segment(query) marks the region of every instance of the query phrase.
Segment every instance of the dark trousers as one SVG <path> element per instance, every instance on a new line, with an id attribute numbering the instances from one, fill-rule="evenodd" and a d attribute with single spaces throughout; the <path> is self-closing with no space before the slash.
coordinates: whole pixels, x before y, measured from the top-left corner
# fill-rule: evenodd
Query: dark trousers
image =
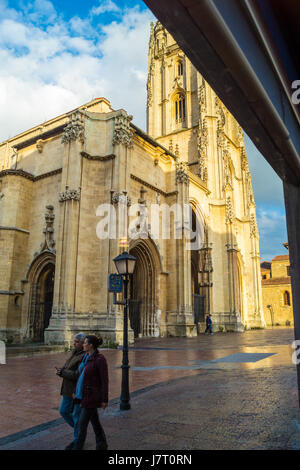
<path id="1" fill-rule="evenodd" d="M 107 450 L 107 443 L 105 434 L 100 422 L 98 414 L 97 408 L 82 408 L 78 425 L 79 427 L 78 437 L 76 441 L 74 446 L 74 450 L 79 450 L 83 449 L 84 443 L 86 438 L 88 425 L 90 421 L 91 421 L 96 438 L 96 450 Z"/>

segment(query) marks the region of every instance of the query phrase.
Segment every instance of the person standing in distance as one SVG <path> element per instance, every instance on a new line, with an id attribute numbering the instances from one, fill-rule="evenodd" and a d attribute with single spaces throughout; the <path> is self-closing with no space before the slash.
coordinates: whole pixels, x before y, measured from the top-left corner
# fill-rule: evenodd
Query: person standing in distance
<path id="1" fill-rule="evenodd" d="M 80 403 L 81 411 L 79 422 L 79 430 L 77 439 L 72 450 L 82 450 L 86 437 L 89 422 L 91 421 L 96 439 L 96 450 L 107 450 L 108 447 L 106 437 L 98 416 L 98 408 L 106 408 L 108 404 L 108 372 L 107 363 L 105 357 L 98 351 L 98 347 L 102 344 L 102 338 L 98 338 L 93 335 L 87 335 L 83 347 L 86 354 L 84 356 L 78 370 L 79 374 L 75 395 L 75 403 Z"/>
<path id="2" fill-rule="evenodd" d="M 206 327 L 205 334 L 208 334 L 213 335 L 212 328 L 212 323 L 211 314 L 208 314 L 206 318 Z"/>
<path id="3" fill-rule="evenodd" d="M 74 349 L 71 355 L 63 367 L 59 368 L 56 367 L 56 374 L 63 378 L 61 389 L 62 400 L 61 401 L 59 411 L 61 415 L 70 426 L 74 428 L 74 439 L 64 450 L 70 450 L 73 446 L 78 434 L 78 423 L 81 410 L 80 406 L 73 404 L 73 395 L 78 377 L 78 368 L 84 354 L 83 345 L 85 337 L 85 333 L 78 333 L 74 338 Z"/>

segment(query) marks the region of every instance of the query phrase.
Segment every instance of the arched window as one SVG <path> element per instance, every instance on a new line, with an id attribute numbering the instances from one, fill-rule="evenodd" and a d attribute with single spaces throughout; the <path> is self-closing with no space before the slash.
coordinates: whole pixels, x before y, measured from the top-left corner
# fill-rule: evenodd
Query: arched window
<path id="1" fill-rule="evenodd" d="M 179 61 L 178 63 L 177 61 L 177 74 L 178 76 L 182 76 L 183 74 L 183 62 Z"/>
<path id="2" fill-rule="evenodd" d="M 288 305 L 288 306 L 292 305 L 290 303 L 290 293 L 287 291 L 285 291 L 284 294 L 284 305 Z"/>
<path id="3" fill-rule="evenodd" d="M 182 94 L 177 94 L 175 98 L 175 116 L 176 122 L 183 122 L 185 119 L 185 96 Z"/>

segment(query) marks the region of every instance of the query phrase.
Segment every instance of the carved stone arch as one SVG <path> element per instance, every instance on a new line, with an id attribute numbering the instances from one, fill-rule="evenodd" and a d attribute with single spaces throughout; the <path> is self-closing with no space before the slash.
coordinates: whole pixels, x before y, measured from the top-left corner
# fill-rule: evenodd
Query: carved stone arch
<path id="1" fill-rule="evenodd" d="M 170 99 L 171 101 L 175 101 L 174 100 L 178 94 L 179 96 L 180 94 L 185 96 L 186 94 L 186 92 L 183 87 L 179 86 L 176 86 L 176 87 L 172 93 L 171 92 Z"/>
<path id="2" fill-rule="evenodd" d="M 176 125 L 180 124 L 184 125 L 186 120 L 186 105 L 187 107 L 186 98 L 186 93 L 182 86 L 181 82 L 176 77 L 174 85 L 176 87 L 170 98 L 172 113 L 171 111 L 172 120 Z"/>
<path id="3" fill-rule="evenodd" d="M 175 77 L 179 77 L 183 76 L 184 72 L 184 56 L 180 54 L 178 54 L 175 59 L 174 63 L 175 69 Z"/>
<path id="4" fill-rule="evenodd" d="M 26 272 L 25 278 L 27 282 L 31 282 L 33 278 L 37 275 L 37 274 L 43 265 L 49 261 L 50 262 L 52 261 L 55 266 L 55 262 L 56 258 L 55 253 L 50 251 L 51 250 L 44 250 L 43 252 L 35 255 Z"/>
<path id="5" fill-rule="evenodd" d="M 203 243 L 208 243 L 208 219 L 201 209 L 201 206 L 199 202 L 196 198 L 190 198 L 189 203 L 191 206 L 196 216 L 198 221 L 202 224 L 203 228 Z"/>
<path id="6" fill-rule="evenodd" d="M 54 253 L 46 250 L 34 258 L 34 259 L 28 269 L 26 276 L 29 286 L 29 293 L 27 329 L 27 336 L 33 341 L 43 342 L 44 338 L 44 331 L 48 326 L 52 310 L 54 285 L 55 265 L 55 261 L 56 259 Z"/>
<path id="7" fill-rule="evenodd" d="M 176 56 L 175 59 L 175 61 L 183 61 L 185 57 L 184 54 L 179 51 Z"/>
<path id="8" fill-rule="evenodd" d="M 288 290 L 285 290 L 283 293 L 283 304 L 286 306 L 290 306 L 291 304 L 291 298 L 290 294 Z"/>
<path id="9" fill-rule="evenodd" d="M 191 275 L 192 283 L 193 303 L 195 323 L 204 325 L 205 317 L 211 310 L 212 288 L 212 258 L 211 253 L 212 249 L 208 239 L 208 221 L 202 211 L 199 203 L 195 198 L 191 198 L 189 202 L 192 208 L 193 218 L 193 222 L 192 227 L 194 232 L 195 219 L 202 222 L 203 228 L 203 242 L 198 250 L 191 250 Z M 198 327 L 197 330 L 199 332 Z"/>
<path id="10" fill-rule="evenodd" d="M 159 328 L 160 320 L 158 311 L 160 287 L 160 275 L 162 271 L 162 264 L 160 255 L 157 247 L 153 241 L 149 239 L 137 239 L 130 242 L 129 250 L 131 254 L 137 258 L 135 272 L 133 276 L 130 288 L 131 305 L 130 312 L 130 318 L 131 326 L 134 330 L 135 336 L 159 336 Z"/>

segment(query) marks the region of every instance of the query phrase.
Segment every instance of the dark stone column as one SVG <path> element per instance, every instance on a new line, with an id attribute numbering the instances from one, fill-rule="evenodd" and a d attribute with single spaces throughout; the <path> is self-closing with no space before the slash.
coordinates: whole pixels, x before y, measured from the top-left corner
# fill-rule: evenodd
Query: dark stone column
<path id="1" fill-rule="evenodd" d="M 300 188 L 284 181 L 283 185 L 285 202 L 287 226 L 289 249 L 292 292 L 293 301 L 294 323 L 295 340 L 300 341 Z M 298 393 L 299 405 L 300 407 L 300 362 L 297 366 Z"/>

